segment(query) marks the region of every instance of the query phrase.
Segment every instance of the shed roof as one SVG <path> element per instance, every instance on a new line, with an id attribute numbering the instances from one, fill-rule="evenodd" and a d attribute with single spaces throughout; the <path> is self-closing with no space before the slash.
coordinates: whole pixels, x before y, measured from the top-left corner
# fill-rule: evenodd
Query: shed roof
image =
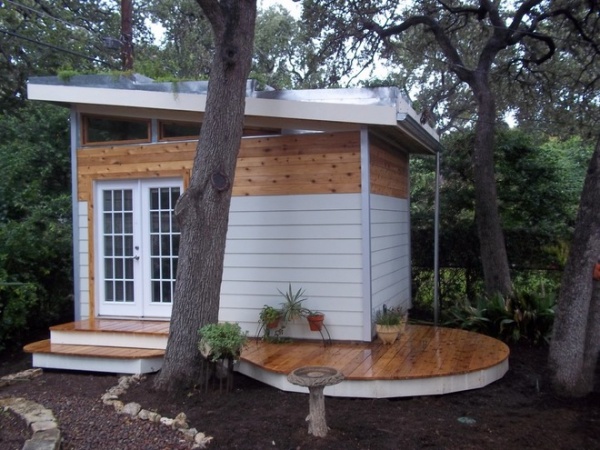
<path id="1" fill-rule="evenodd" d="M 257 90 L 255 81 L 249 79 L 247 83 L 245 115 L 247 125 L 275 127 L 292 130 L 321 131 L 351 130 L 366 126 L 380 138 L 411 153 L 433 153 L 439 150 L 439 136 L 428 124 L 421 125 L 417 114 L 397 87 L 302 90 Z M 35 77 L 28 81 L 28 98 L 66 105 L 82 105 L 108 107 L 134 116 L 142 110 L 163 112 L 174 111 L 196 118 L 204 114 L 208 81 L 164 83 L 136 74 L 131 76 L 95 75 L 80 75 L 65 79 L 54 77 Z"/>

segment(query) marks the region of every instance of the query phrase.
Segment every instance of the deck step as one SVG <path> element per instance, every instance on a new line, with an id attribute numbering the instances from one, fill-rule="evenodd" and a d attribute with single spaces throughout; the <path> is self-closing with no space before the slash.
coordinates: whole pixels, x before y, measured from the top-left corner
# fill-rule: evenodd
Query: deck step
<path id="1" fill-rule="evenodd" d="M 48 340 L 44 340 L 25 345 L 24 351 L 33 355 L 32 365 L 36 367 L 75 370 L 79 370 L 114 373 L 147 373 L 157 371 L 161 368 L 165 350 L 140 348 L 64 344 L 57 344 Z"/>
<path id="2" fill-rule="evenodd" d="M 162 321 L 100 319 L 88 319 L 54 326 L 50 328 L 52 344 L 116 347 L 144 349 L 154 349 L 165 350 L 169 332 L 169 322 Z"/>

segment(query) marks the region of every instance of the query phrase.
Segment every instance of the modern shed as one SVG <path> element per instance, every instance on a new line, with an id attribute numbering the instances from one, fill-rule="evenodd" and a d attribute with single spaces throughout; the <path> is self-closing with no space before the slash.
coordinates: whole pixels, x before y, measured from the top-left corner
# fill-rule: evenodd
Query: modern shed
<path id="1" fill-rule="evenodd" d="M 426 124 L 422 125 L 410 104 L 397 88 L 258 91 L 254 82 L 248 82 L 244 133 L 239 154 L 231 203 L 219 319 L 238 322 L 252 334 L 257 332 L 258 313 L 265 304 L 276 306 L 283 300 L 277 290 L 304 288 L 308 297 L 306 307 L 324 312 L 328 329 L 333 340 L 371 341 L 374 334 L 372 314 L 383 305 L 409 307 L 411 303 L 409 154 L 434 154 L 438 149 L 438 135 Z M 141 76 L 123 77 L 91 75 L 62 80 L 55 77 L 32 78 L 28 84 L 28 99 L 60 104 L 70 108 L 74 227 L 75 318 L 162 319 L 169 319 L 176 273 L 179 234 L 173 215 L 174 204 L 188 183 L 206 103 L 207 82 L 159 83 Z M 315 338 L 305 325 L 290 325 L 285 332 L 292 337 Z"/>

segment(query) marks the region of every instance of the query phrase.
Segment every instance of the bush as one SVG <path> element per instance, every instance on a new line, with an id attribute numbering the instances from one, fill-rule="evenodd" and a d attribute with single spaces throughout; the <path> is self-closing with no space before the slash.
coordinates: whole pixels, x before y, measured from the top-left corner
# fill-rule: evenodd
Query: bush
<path id="1" fill-rule="evenodd" d="M 233 359 L 238 358 L 247 340 L 247 332 L 242 332 L 241 328 L 237 323 L 233 323 L 223 322 L 225 323 L 208 324 L 199 329 L 199 333 L 201 337 L 198 346 L 203 356 L 214 362 L 220 359 L 230 358 Z"/>
<path id="2" fill-rule="evenodd" d="M 540 294 L 527 291 L 516 290 L 512 296 L 506 299 L 499 295 L 491 298 L 480 297 L 474 306 L 466 300 L 458 301 L 444 313 L 444 325 L 483 333 L 510 343 L 515 343 L 523 341 L 536 345 L 548 343 L 551 335 L 554 318 L 555 297 L 551 294 Z"/>
<path id="3" fill-rule="evenodd" d="M 34 285 L 30 284 L 12 283 L 8 283 L 0 281 L 0 352 L 4 351 L 23 344 L 33 318 L 36 314 L 35 309 L 38 303 Z"/>

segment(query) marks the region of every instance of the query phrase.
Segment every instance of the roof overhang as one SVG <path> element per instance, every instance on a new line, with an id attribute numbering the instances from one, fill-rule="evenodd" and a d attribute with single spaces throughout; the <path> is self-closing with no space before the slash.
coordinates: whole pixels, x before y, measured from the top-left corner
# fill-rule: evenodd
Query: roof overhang
<path id="1" fill-rule="evenodd" d="M 275 127 L 292 130 L 326 131 L 359 129 L 364 126 L 383 139 L 412 153 L 436 153 L 439 149 L 439 136 L 429 125 L 420 124 L 416 113 L 397 88 L 366 88 L 277 91 L 255 91 L 253 82 L 248 81 L 245 111 L 247 125 Z M 207 82 L 157 83 L 150 79 L 138 75 L 131 77 L 104 75 L 75 76 L 68 80 L 62 80 L 57 77 L 42 77 L 29 79 L 27 98 L 70 106 L 75 105 L 82 109 L 119 111 L 123 114 L 136 114 L 131 110 L 145 111 L 160 115 L 176 112 L 181 117 L 202 117 L 206 106 Z"/>

